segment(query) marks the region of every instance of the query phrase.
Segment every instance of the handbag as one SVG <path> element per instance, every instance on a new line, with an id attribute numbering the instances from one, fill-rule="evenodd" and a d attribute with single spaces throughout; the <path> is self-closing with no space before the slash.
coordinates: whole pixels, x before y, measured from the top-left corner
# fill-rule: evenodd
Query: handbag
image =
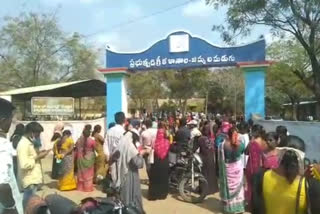
<path id="1" fill-rule="evenodd" d="M 57 177 L 58 179 L 62 177 L 64 174 L 64 170 L 63 165 L 64 163 L 63 159 L 56 159 L 56 163 Z"/>

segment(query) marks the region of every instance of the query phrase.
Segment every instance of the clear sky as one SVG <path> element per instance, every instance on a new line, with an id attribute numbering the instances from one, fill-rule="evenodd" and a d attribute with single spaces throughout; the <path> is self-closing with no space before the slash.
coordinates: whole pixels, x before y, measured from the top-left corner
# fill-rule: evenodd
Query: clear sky
<path id="1" fill-rule="evenodd" d="M 225 45 L 221 39 L 219 34 L 211 30 L 213 24 L 221 24 L 225 22 L 225 17 L 226 9 L 222 8 L 216 10 L 211 6 L 207 6 L 204 0 L 120 0 L 2 0 L 0 10 L 0 17 L 9 16 L 16 16 L 23 12 L 52 12 L 57 11 L 59 23 L 63 30 L 68 33 L 77 32 L 86 36 L 87 41 L 97 49 L 104 50 L 107 44 L 112 49 L 118 51 L 133 52 L 142 50 L 147 48 L 158 40 L 163 39 L 170 33 L 179 30 L 189 31 L 192 35 L 199 36 L 213 43 L 221 46 Z M 271 35 L 265 27 L 256 27 L 250 37 L 237 40 L 238 44 L 251 42 L 257 40 L 260 35 L 264 35 L 267 41 L 272 40 Z M 140 17 L 149 17 L 142 20 Z M 0 25 L 3 24 L 3 20 L 1 20 Z M 149 16 L 152 14 L 157 14 L 150 17 Z M 172 8 L 169 10 L 165 9 Z M 162 11 L 162 13 L 157 12 Z"/>

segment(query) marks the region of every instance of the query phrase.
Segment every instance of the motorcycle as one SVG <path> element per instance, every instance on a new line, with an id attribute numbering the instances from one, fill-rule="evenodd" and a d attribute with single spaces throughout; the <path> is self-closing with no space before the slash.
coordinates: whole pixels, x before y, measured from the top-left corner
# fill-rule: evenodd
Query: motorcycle
<path id="1" fill-rule="evenodd" d="M 170 187 L 178 190 L 179 194 L 185 202 L 194 203 L 201 203 L 205 199 L 207 195 L 208 185 L 207 181 L 201 172 L 201 170 L 203 163 L 201 158 L 199 154 L 194 152 L 192 148 L 187 148 L 185 152 L 180 152 L 179 154 L 169 153 L 177 158 L 170 158 L 169 183 Z"/>

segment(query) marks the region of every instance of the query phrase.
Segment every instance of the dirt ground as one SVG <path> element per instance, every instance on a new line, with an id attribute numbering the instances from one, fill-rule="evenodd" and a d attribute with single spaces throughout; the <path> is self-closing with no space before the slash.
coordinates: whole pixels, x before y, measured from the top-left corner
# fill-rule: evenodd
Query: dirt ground
<path id="1" fill-rule="evenodd" d="M 145 210 L 147 214 L 194 214 L 192 213 L 201 214 L 206 214 L 213 213 L 215 214 L 222 213 L 219 199 L 218 194 L 212 196 L 208 196 L 204 202 L 199 204 L 191 204 L 180 201 L 178 196 L 170 194 L 166 200 L 160 201 L 149 201 L 146 199 L 148 188 L 147 184 L 145 186 L 146 176 L 145 169 L 140 171 L 142 193 L 143 195 L 143 205 Z M 64 196 L 78 203 L 79 203 L 81 199 L 88 197 L 98 197 L 105 196 L 101 191 L 97 190 L 91 193 L 85 193 L 74 190 L 76 191 L 61 192 L 57 190 L 57 181 L 51 180 L 50 176 L 52 164 L 52 156 L 48 156 L 46 159 L 42 160 L 42 164 L 44 173 L 44 179 L 45 183 L 42 189 L 39 193 L 40 196 L 45 196 L 52 193 L 56 193 Z"/>

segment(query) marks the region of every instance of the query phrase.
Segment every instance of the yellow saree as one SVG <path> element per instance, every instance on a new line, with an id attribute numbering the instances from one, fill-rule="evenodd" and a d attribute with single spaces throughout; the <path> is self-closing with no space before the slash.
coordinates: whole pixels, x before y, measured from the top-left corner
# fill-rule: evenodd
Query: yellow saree
<path id="1" fill-rule="evenodd" d="M 99 180 L 103 179 L 106 175 L 108 167 L 108 166 L 106 163 L 106 157 L 103 150 L 103 146 L 104 140 L 102 136 L 98 133 L 97 132 L 94 136 L 96 142 L 95 145 L 95 150 L 97 155 L 95 161 L 95 177 L 98 181 Z"/>
<path id="2" fill-rule="evenodd" d="M 65 140 L 63 141 L 60 149 L 58 149 L 58 148 L 57 142 L 54 147 L 54 152 L 56 156 L 57 159 L 62 161 L 58 164 L 61 164 L 60 168 L 61 172 L 60 173 L 61 175 L 58 180 L 58 189 L 61 191 L 66 191 L 76 189 L 77 186 L 75 177 L 74 176 L 74 157 L 73 152 L 66 154 L 70 149 L 74 147 L 74 143 L 71 137 L 69 137 L 61 140 Z"/>

